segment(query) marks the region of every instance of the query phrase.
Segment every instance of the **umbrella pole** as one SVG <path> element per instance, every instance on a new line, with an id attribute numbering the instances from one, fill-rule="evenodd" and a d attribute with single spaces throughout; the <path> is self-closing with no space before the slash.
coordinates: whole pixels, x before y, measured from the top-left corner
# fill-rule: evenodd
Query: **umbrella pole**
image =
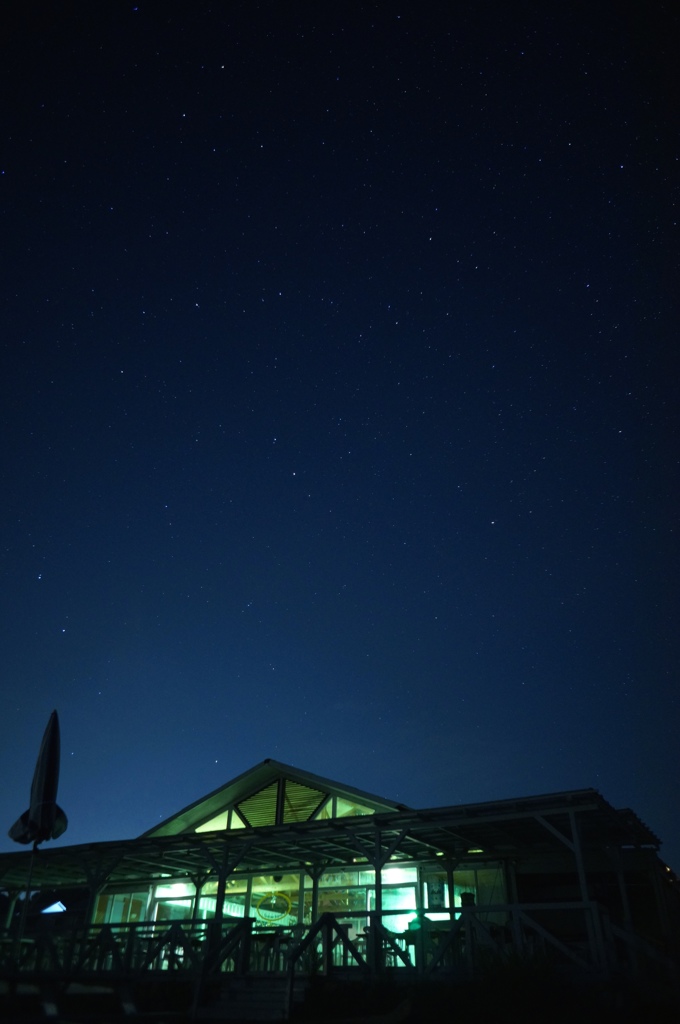
<path id="1" fill-rule="evenodd" d="M 26 886 L 25 896 L 21 913 L 18 931 L 15 941 L 14 946 L 13 960 L 17 968 L 19 967 L 19 959 L 21 948 L 21 943 L 24 936 L 28 907 L 30 896 L 35 854 L 39 843 L 37 841 L 33 843 L 29 864 L 29 868 Z"/>

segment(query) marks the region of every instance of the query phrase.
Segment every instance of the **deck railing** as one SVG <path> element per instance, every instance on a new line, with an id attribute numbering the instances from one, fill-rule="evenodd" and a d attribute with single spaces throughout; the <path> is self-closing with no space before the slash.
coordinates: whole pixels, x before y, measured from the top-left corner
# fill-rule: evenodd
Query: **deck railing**
<path id="1" fill-rule="evenodd" d="M 47 976 L 67 978 L 110 976 L 132 978 L 154 973 L 192 976 L 264 974 L 299 976 L 345 972 L 374 976 L 393 971 L 406 971 L 418 976 L 471 977 L 492 963 L 522 958 L 539 958 L 603 975 L 651 960 L 661 969 L 672 969 L 672 963 L 648 941 L 612 924 L 605 910 L 594 902 L 457 907 L 448 919 L 433 920 L 424 914 L 414 915 L 408 930 L 399 932 L 389 927 L 398 912 L 365 912 L 366 927 L 357 931 L 357 914 L 324 914 L 312 925 L 260 928 L 252 918 L 221 922 L 194 920 L 168 922 L 93 925 L 70 932 L 55 928 L 51 920 L 43 919 L 19 941 L 11 932 L 0 933 L 0 976 Z"/>

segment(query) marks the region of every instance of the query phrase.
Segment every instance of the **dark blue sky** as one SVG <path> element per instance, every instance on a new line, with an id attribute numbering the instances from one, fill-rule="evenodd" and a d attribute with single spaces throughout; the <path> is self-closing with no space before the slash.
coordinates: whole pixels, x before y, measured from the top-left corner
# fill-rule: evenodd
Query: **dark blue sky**
<path id="1" fill-rule="evenodd" d="M 2 816 L 8 828 L 25 806 L 37 747 L 52 708 L 60 712 L 63 745 L 60 798 L 71 824 L 60 844 L 133 836 L 268 756 L 419 807 L 595 786 L 615 805 L 630 806 L 666 841 L 662 853 L 680 868 L 678 638 L 676 217 L 677 135 L 672 128 L 673 15 L 613 5 L 175 3 L 153 3 L 17 4 L 2 59 L 3 149 L 0 183 L 2 354 L 1 564 Z"/>

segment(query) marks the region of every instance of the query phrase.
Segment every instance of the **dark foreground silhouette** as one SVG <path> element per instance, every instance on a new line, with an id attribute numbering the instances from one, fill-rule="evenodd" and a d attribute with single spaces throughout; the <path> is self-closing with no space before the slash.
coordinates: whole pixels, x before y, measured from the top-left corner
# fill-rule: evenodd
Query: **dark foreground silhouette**
<path id="1" fill-rule="evenodd" d="M 292 1005 L 290 1024 L 501 1024 L 674 1024 L 680 1022 L 680 990 L 661 983 L 636 984 L 626 977 L 608 981 L 568 978 L 546 965 L 514 965 L 499 968 L 476 980 L 455 984 L 434 981 L 411 984 L 396 977 L 377 982 L 343 980 L 319 976 L 313 979 L 303 1003 Z M 169 979 L 124 992 L 85 991 L 79 996 L 57 996 L 51 1020 L 56 1024 L 119 1024 L 143 1020 L 147 1024 L 187 1024 L 209 1020 L 213 1024 L 247 1024 L 234 1015 L 235 1006 L 226 1007 L 207 990 L 198 1006 L 193 985 Z M 0 1019 L 3 1024 L 26 1024 L 48 1019 L 44 999 L 13 998 L 6 990 L 0 994 Z"/>

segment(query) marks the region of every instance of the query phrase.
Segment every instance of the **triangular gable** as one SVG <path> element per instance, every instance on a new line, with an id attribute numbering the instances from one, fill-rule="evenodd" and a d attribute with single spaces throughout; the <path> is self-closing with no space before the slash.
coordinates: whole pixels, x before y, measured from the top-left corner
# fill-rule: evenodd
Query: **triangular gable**
<path id="1" fill-rule="evenodd" d="M 405 809 L 402 805 L 300 770 L 271 759 L 267 759 L 240 776 L 180 811 L 143 835 L 148 836 L 176 835 L 186 833 L 263 827 L 328 818 L 368 815 L 378 812 Z"/>

